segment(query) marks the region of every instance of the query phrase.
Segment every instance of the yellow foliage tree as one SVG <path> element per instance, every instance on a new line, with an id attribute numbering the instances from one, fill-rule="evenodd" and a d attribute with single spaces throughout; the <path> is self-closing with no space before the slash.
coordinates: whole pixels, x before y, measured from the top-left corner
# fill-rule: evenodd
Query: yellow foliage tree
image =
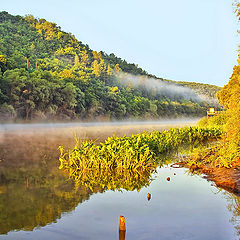
<path id="1" fill-rule="evenodd" d="M 77 54 L 75 54 L 74 63 L 75 66 L 79 65 L 79 58 Z"/>
<path id="2" fill-rule="evenodd" d="M 240 160 L 240 53 L 238 59 L 238 65 L 234 66 L 232 75 L 227 85 L 224 86 L 221 91 L 216 94 L 218 98 L 220 103 L 226 108 L 227 119 L 227 123 L 226 127 L 227 133 L 226 155 L 230 155 L 233 160 L 237 158 Z M 236 2 L 235 4 L 236 8 L 236 13 L 239 20 L 240 20 L 240 3 Z"/>
<path id="3" fill-rule="evenodd" d="M 110 89 L 112 93 L 120 93 L 120 91 L 116 85 L 115 87 L 113 87 Z"/>
<path id="4" fill-rule="evenodd" d="M 0 72 L 5 70 L 7 61 L 6 57 L 4 55 L 0 55 Z"/>
<path id="5" fill-rule="evenodd" d="M 106 66 L 103 59 L 102 58 L 99 64 L 99 68 L 101 73 L 105 73 L 106 71 Z"/>
<path id="6" fill-rule="evenodd" d="M 86 50 L 84 51 L 83 52 L 81 58 L 81 64 L 86 67 L 89 63 L 89 57 Z"/>
<path id="7" fill-rule="evenodd" d="M 52 39 L 54 37 L 58 37 L 58 32 L 60 31 L 57 26 L 56 23 L 52 23 L 47 21 L 44 19 L 38 19 L 40 20 L 36 23 L 35 27 L 39 33 L 40 34 L 42 35 L 48 40 Z"/>
<path id="8" fill-rule="evenodd" d="M 6 57 L 4 55 L 0 55 L 0 63 L 5 65 L 7 61 Z"/>
<path id="9" fill-rule="evenodd" d="M 107 75 L 112 75 L 112 70 L 109 64 L 108 63 L 107 71 Z"/>
<path id="10" fill-rule="evenodd" d="M 58 74 L 60 76 L 58 77 L 65 78 L 75 78 L 74 73 L 73 75 L 73 70 L 69 69 L 65 69 Z"/>
<path id="11" fill-rule="evenodd" d="M 92 64 L 92 67 L 93 71 L 92 69 L 93 74 L 97 75 L 95 76 L 100 76 L 101 70 L 100 72 L 100 67 L 97 60 L 94 60 Z"/>
<path id="12" fill-rule="evenodd" d="M 115 71 L 118 72 L 119 72 L 123 70 L 119 67 L 119 64 L 116 64 L 114 68 Z"/>
<path id="13" fill-rule="evenodd" d="M 102 59 L 102 57 L 101 52 L 93 51 L 92 50 L 93 58 L 96 60 L 101 61 Z"/>

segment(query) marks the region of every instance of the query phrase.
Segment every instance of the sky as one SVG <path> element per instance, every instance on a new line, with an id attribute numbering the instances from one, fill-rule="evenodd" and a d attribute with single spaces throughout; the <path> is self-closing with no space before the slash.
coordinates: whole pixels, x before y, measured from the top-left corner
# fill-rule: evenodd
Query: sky
<path id="1" fill-rule="evenodd" d="M 69 32 L 76 36 L 78 40 L 89 45 L 91 49 L 108 53 L 113 53 L 129 62 L 136 64 L 151 74 L 167 79 L 178 81 L 198 82 L 222 86 L 227 84 L 234 65 L 237 64 L 238 44 L 239 38 L 237 32 L 238 27 L 232 4 L 233 0 L 123 0 L 119 1 L 115 0 L 42 0 L 38 1 L 28 0 L 9 0 L 1 2 L 0 11 L 6 11 L 14 15 L 23 15 L 31 14 L 39 18 L 44 18 L 49 21 L 57 23 L 63 31 Z"/>

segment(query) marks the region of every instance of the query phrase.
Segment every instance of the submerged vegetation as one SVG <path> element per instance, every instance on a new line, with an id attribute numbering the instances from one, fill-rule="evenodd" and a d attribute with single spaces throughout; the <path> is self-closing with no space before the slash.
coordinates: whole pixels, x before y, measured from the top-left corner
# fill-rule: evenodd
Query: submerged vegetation
<path id="1" fill-rule="evenodd" d="M 60 156 L 59 158 L 60 164 L 59 168 L 71 171 L 75 171 L 87 169 L 88 170 L 103 169 L 108 170 L 123 169 L 135 172 L 139 172 L 148 169 L 155 169 L 157 165 L 160 154 L 168 152 L 172 150 L 175 151 L 178 146 L 182 144 L 191 144 L 195 145 L 198 143 L 202 143 L 210 139 L 216 139 L 221 136 L 222 132 L 220 128 L 210 128 L 212 129 L 193 127 L 188 127 L 184 128 L 175 128 L 167 131 L 159 132 L 145 132 L 127 137 L 110 137 L 98 146 L 91 141 L 82 141 L 78 147 L 77 143 L 73 150 L 65 152 L 62 146 L 60 146 Z M 74 172 L 73 176 L 77 177 Z"/>
<path id="2" fill-rule="evenodd" d="M 199 94 L 214 99 L 219 87 L 205 84 L 192 83 L 188 84 L 183 82 L 179 83 L 157 77 L 149 74 L 134 64 L 128 63 L 112 54 L 91 50 L 89 46 L 76 39 L 74 35 L 62 31 L 60 27 L 43 19 L 37 19 L 30 15 L 24 17 L 11 15 L 6 12 L 0 12 L 0 116 L 1 120 L 28 119 L 89 119 L 100 120 L 136 118 L 156 118 L 186 116 L 203 116 L 210 103 L 200 100 L 195 97 Z M 144 86 L 147 78 L 154 79 L 157 84 L 172 84 L 168 87 L 168 93 L 155 87 L 148 89 Z M 173 86 L 186 89 L 196 95 L 190 99 L 188 94 L 168 94 Z M 140 84 L 134 85 L 132 81 L 128 81 L 126 73 L 131 74 Z"/>

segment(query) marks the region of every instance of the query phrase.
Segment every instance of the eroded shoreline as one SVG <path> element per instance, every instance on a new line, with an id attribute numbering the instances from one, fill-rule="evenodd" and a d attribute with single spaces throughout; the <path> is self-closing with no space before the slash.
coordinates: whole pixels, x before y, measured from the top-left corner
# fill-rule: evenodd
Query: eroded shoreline
<path id="1" fill-rule="evenodd" d="M 215 186 L 220 187 L 228 191 L 237 195 L 240 195 L 240 167 L 236 166 L 229 168 L 224 167 L 216 168 L 218 167 L 213 167 L 209 164 L 198 166 L 194 166 L 196 165 L 189 166 L 187 163 L 186 158 L 182 161 L 175 164 L 180 167 L 188 168 L 191 173 L 196 174 L 204 174 L 204 179 L 205 177 L 208 181 L 212 181 L 217 185 Z"/>

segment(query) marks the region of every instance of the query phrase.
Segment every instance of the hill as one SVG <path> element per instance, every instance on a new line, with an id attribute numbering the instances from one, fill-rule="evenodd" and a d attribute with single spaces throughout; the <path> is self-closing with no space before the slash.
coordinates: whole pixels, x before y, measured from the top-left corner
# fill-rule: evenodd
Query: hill
<path id="1" fill-rule="evenodd" d="M 135 64 L 126 62 L 112 53 L 98 52 L 91 50 L 88 45 L 76 39 L 74 35 L 64 32 L 57 24 L 49 22 L 44 19 L 37 19 L 30 15 L 24 17 L 11 15 L 6 12 L 0 12 L 0 66 L 1 70 L 0 81 L 0 107 L 1 119 L 48 119 L 119 119 L 133 118 L 138 119 L 204 115 L 207 108 L 214 102 L 202 99 L 199 93 L 215 100 L 215 94 L 220 88 L 211 85 L 195 83 L 177 82 L 159 78 L 146 72 Z"/>

